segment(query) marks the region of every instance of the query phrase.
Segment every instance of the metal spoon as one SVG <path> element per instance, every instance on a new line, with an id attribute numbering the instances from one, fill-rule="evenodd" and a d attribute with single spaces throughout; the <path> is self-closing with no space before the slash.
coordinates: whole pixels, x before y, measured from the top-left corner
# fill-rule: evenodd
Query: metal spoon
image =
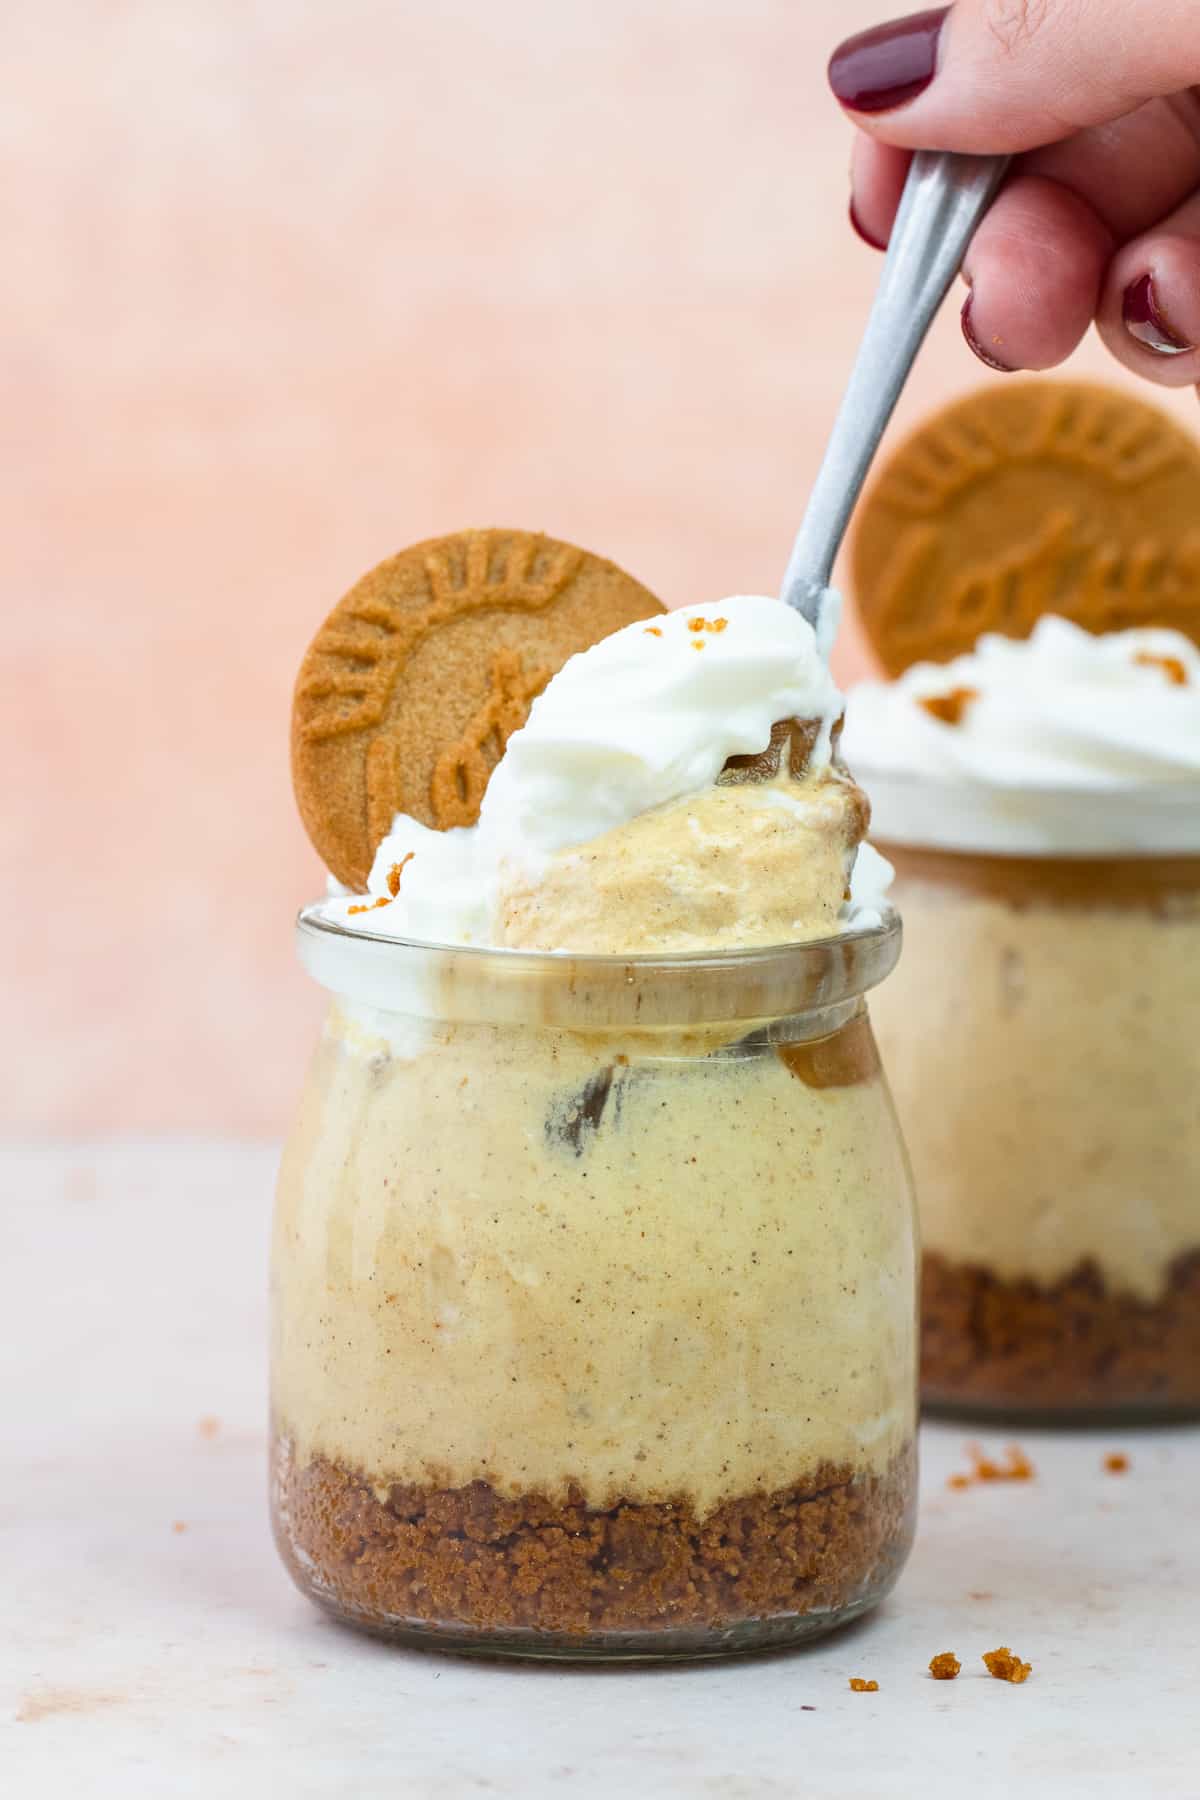
<path id="1" fill-rule="evenodd" d="M 870 465 L 920 347 L 936 313 L 961 266 L 970 241 L 1000 186 L 1009 158 L 920 151 L 914 155 L 877 292 L 851 376 L 785 574 L 781 597 L 817 628 L 824 596 L 829 588 L 834 562 Z"/>

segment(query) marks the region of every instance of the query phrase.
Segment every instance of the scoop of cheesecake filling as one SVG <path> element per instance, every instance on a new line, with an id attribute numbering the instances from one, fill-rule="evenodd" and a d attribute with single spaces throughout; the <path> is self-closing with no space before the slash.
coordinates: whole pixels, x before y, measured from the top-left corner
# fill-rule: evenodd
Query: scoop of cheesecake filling
<path id="1" fill-rule="evenodd" d="M 513 948 L 619 954 L 675 953 L 767 945 L 831 935 L 840 929 L 857 849 L 866 832 L 870 812 L 864 794 L 835 761 L 812 773 L 808 762 L 817 727 L 794 719 L 775 726 L 769 748 L 759 756 L 730 758 L 716 785 L 656 808 L 582 844 L 557 852 L 536 869 L 505 870 L 501 878 L 495 913 L 496 941 Z"/>
<path id="2" fill-rule="evenodd" d="M 732 949 L 872 928 L 882 920 L 890 869 L 864 842 L 868 805 L 837 759 L 842 701 L 811 625 L 775 598 L 739 596 L 627 626 L 566 663 L 533 702 L 526 725 L 512 734 L 485 790 L 477 824 L 436 832 L 402 811 L 379 846 L 365 896 L 340 894 L 326 902 L 326 917 L 352 931 L 435 943 L 621 955 Z"/>

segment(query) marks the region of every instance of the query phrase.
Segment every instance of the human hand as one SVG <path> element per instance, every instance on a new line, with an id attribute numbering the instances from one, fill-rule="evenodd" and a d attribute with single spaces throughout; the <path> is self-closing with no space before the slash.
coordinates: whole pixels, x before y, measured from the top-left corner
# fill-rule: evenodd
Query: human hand
<path id="1" fill-rule="evenodd" d="M 834 93 L 860 129 L 854 150 L 852 218 L 862 237 L 882 248 L 890 232 L 913 147 L 1017 155 L 1013 171 L 974 239 L 963 270 L 970 289 L 963 311 L 963 333 L 978 357 L 999 370 L 1046 369 L 1066 359 L 1094 321 L 1107 347 L 1128 369 L 1166 386 L 1200 383 L 1200 89 L 1200 7 L 1195 0 L 957 0 L 957 4 L 894 21 L 850 39 L 834 53 L 828 73 Z"/>

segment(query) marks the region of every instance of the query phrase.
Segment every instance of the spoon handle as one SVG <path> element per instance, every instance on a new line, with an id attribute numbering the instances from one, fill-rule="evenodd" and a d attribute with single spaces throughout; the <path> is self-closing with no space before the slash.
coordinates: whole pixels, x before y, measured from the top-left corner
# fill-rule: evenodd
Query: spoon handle
<path id="1" fill-rule="evenodd" d="M 921 151 L 914 155 L 875 299 L 852 373 L 787 566 L 781 597 L 816 625 L 821 597 L 830 583 L 834 562 L 868 470 L 919 349 L 939 307 L 960 268 L 968 245 L 1003 179 L 1008 158 Z"/>

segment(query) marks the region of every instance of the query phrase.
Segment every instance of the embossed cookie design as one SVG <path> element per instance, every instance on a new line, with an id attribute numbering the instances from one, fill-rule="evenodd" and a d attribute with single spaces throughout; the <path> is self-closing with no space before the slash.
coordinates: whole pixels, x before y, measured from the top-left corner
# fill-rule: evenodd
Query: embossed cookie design
<path id="1" fill-rule="evenodd" d="M 1097 632 L 1155 624 L 1173 626 L 1200 642 L 1200 444 L 1159 410 L 1121 392 L 1095 385 L 1038 380 L 987 388 L 953 405 L 922 426 L 886 463 L 861 506 L 852 548 L 853 586 L 865 627 L 888 674 L 895 677 L 916 660 L 945 661 L 972 648 L 981 631 L 1026 637 L 1040 616 L 1053 611 Z"/>
<path id="2" fill-rule="evenodd" d="M 351 889 L 365 887 L 375 849 L 400 810 L 439 830 L 475 822 L 488 780 L 511 734 L 523 725 L 532 701 L 568 658 L 624 625 L 665 610 L 651 593 L 609 561 L 537 533 L 496 529 L 472 530 L 418 544 L 377 565 L 336 605 L 308 649 L 297 678 L 292 715 L 292 772 L 299 809 L 310 838 L 332 874 Z"/>

